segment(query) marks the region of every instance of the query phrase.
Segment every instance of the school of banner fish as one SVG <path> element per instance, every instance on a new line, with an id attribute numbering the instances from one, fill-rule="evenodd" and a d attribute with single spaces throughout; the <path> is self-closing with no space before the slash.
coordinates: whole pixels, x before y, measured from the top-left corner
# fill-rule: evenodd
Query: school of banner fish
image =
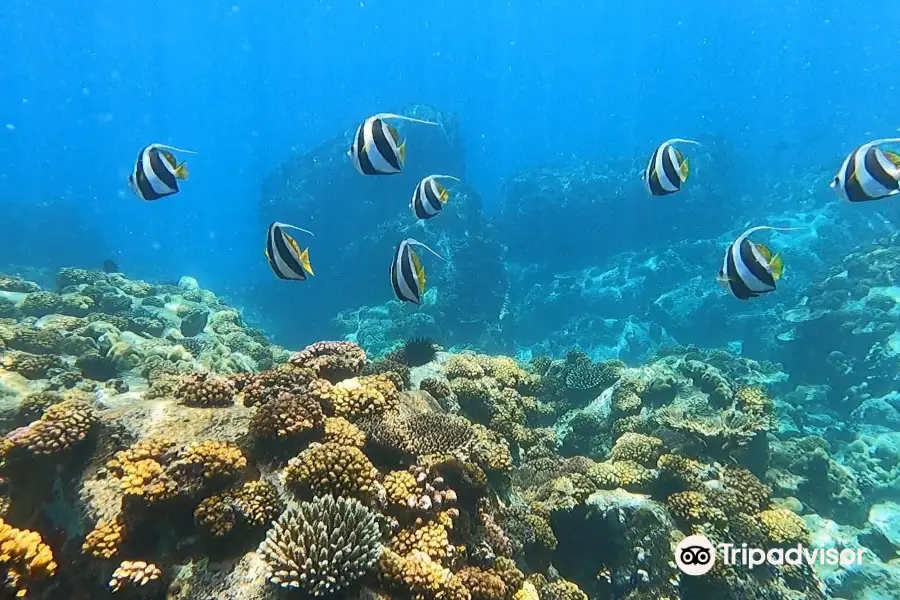
<path id="1" fill-rule="evenodd" d="M 875 201 L 900 194 L 900 153 L 881 148 L 888 144 L 900 145 L 900 138 L 887 138 L 872 141 L 858 147 L 847 156 L 830 185 L 842 199 L 852 202 Z M 762 225 L 750 228 L 737 237 L 728 247 L 716 278 L 721 287 L 737 299 L 745 300 L 775 291 L 777 282 L 783 274 L 784 264 L 781 254 L 775 254 L 765 245 L 751 240 L 750 235 L 766 230 L 791 231 L 799 228 L 782 228 Z M 391 113 L 379 113 L 365 119 L 357 129 L 347 154 L 356 170 L 366 176 L 401 174 L 406 162 L 406 141 L 389 121 L 396 120 L 432 126 L 438 123 Z M 176 194 L 180 191 L 179 182 L 187 180 L 189 173 L 184 162 L 179 163 L 174 153 L 197 154 L 191 151 L 153 142 L 141 150 L 128 178 L 129 187 L 140 200 L 152 201 Z M 274 222 L 268 226 L 264 253 L 271 270 L 279 279 L 303 281 L 313 274 L 308 248 L 302 248 L 287 229 L 314 235 L 309 231 L 286 223 Z M 680 191 L 690 176 L 689 160 L 675 144 L 700 145 L 698 141 L 674 138 L 661 143 L 654 151 L 642 176 L 647 191 L 653 196 L 666 196 Z M 425 268 L 414 248 L 421 247 L 443 260 L 442 256 L 423 243 L 409 237 L 399 242 L 395 248 L 390 266 L 390 281 L 395 297 L 400 301 L 420 305 L 426 286 Z M 440 215 L 452 195 L 442 181 L 463 182 L 453 175 L 434 174 L 423 178 L 413 191 L 409 206 L 414 216 L 423 221 Z"/>

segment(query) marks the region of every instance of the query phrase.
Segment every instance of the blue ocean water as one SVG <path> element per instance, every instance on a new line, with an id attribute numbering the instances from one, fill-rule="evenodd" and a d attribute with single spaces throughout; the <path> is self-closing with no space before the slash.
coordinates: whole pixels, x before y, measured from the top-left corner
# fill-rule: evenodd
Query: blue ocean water
<path id="1" fill-rule="evenodd" d="M 98 266 L 112 256 L 129 276 L 159 281 L 192 274 L 206 287 L 232 297 L 284 344 L 297 346 L 334 331 L 328 319 L 309 320 L 310 286 L 331 286 L 330 296 L 351 303 L 357 287 L 372 283 L 348 269 L 298 285 L 275 281 L 261 254 L 266 221 L 260 214 L 261 188 L 266 176 L 293 155 L 305 154 L 374 113 L 422 103 L 454 116 L 459 124 L 468 187 L 478 191 L 486 216 L 502 229 L 502 204 L 508 180 L 521 170 L 591 161 L 614 185 L 633 186 L 635 192 L 615 197 L 608 222 L 583 223 L 585 213 L 574 203 L 561 215 L 551 210 L 553 231 L 565 232 L 570 222 L 580 246 L 554 234 L 564 252 L 543 245 L 532 256 L 544 279 L 590 265 L 607 265 L 620 254 L 724 235 L 746 223 L 792 212 L 801 200 L 814 209 L 834 200 L 826 185 L 847 153 L 868 139 L 898 135 L 896 57 L 900 39 L 883 4 L 771 0 L 715 6 L 705 2 L 498 2 L 365 0 L 361 2 L 143 2 L 43 3 L 9 0 L 0 6 L 0 73 L 0 201 L 4 214 L 0 263 L 14 267 Z M 698 156 L 695 188 L 716 186 L 717 194 L 698 203 L 689 193 L 660 199 L 641 194 L 636 172 L 612 166 L 623 159 L 643 165 L 656 145 L 671 136 L 718 140 L 719 163 Z M 179 195 L 152 203 L 135 199 L 125 182 L 139 149 L 155 141 L 198 151 L 187 159 L 192 175 Z M 897 205 L 851 207 L 878 227 L 851 220 L 841 233 L 859 243 L 878 236 L 897 222 Z M 361 197 L 351 190 L 341 201 L 348 221 L 359 203 L 383 203 L 387 213 L 405 209 L 408 197 Z M 287 218 L 316 232 L 320 261 L 327 263 L 329 237 L 341 223 L 306 221 L 301 210 Z M 779 187 L 799 172 L 812 173 L 809 198 L 780 197 Z M 711 273 L 705 283 L 713 287 L 719 251 L 690 258 Z M 391 300 L 385 268 L 364 296 Z M 681 343 L 706 341 L 696 330 L 678 336 Z M 477 291 L 483 273 L 461 273 Z M 667 276 L 675 283 L 684 276 L 673 264 Z M 429 281 L 439 291 L 445 283 L 435 274 Z M 532 268 L 520 258 L 509 270 Z M 754 310 L 731 302 L 726 310 Z M 585 207 L 601 200 L 583 197 Z M 837 218 L 851 209 L 841 204 Z"/>

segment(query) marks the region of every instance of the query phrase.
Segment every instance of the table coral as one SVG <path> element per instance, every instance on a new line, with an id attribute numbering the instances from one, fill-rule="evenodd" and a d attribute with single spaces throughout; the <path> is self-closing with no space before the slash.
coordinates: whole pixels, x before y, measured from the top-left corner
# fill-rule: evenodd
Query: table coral
<path id="1" fill-rule="evenodd" d="M 317 597 L 333 595 L 350 586 L 374 567 L 382 550 L 380 533 L 375 514 L 356 500 L 341 497 L 323 496 L 288 510 L 274 523 L 259 548 L 267 567 L 267 580 L 281 588 L 301 590 L 311 596 Z"/>

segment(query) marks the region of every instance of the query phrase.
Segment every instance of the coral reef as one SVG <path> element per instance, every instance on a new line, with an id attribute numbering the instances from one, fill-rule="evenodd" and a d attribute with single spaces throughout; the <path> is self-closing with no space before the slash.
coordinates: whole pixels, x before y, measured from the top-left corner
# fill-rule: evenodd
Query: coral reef
<path id="1" fill-rule="evenodd" d="M 72 589 L 85 598 L 109 594 L 188 600 L 216 597 L 257 600 L 292 590 L 304 596 L 374 596 L 422 600 L 521 600 L 678 597 L 781 598 L 867 597 L 890 583 L 897 544 L 895 495 L 900 476 L 900 442 L 891 417 L 900 403 L 873 378 L 870 396 L 857 378 L 834 397 L 830 390 L 789 380 L 780 366 L 728 351 L 673 346 L 630 366 L 593 348 L 514 358 L 467 351 L 443 352 L 429 339 L 398 343 L 388 335 L 372 348 L 350 340 L 314 343 L 294 354 L 271 344 L 236 311 L 189 278 L 165 286 L 129 279 L 121 275 L 71 269 L 60 271 L 55 292 L 9 277 L 0 283 L 14 289 L 0 308 L 0 503 L 6 594 L 48 599 Z M 837 575 L 819 566 L 757 570 L 718 567 L 705 578 L 682 578 L 672 563 L 672 549 L 684 536 L 699 533 L 718 543 L 783 548 L 798 545 L 868 549 L 873 557 L 863 570 Z"/>

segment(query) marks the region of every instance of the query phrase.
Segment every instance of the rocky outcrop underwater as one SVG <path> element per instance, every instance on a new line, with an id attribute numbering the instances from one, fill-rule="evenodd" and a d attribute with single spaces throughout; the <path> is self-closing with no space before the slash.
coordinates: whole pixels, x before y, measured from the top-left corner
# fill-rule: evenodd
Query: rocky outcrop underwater
<path id="1" fill-rule="evenodd" d="M 271 344 L 219 298 L 187 277 L 177 285 L 158 285 L 99 272 L 63 268 L 52 291 L 17 277 L 0 277 L 0 564 L 4 572 L 0 597 L 88 599 L 106 597 L 194 600 L 311 597 L 376 597 L 412 600 L 551 600 L 693 598 L 772 599 L 889 598 L 900 588 L 900 504 L 900 434 L 872 422 L 895 407 L 880 380 L 832 391 L 813 384 L 798 385 L 781 364 L 754 361 L 726 351 L 673 346 L 633 366 L 571 350 L 561 360 L 539 355 L 523 363 L 507 356 L 444 352 L 430 339 L 391 341 L 391 352 L 374 359 L 354 341 L 322 341 L 293 352 Z M 673 563 L 674 549 L 686 535 L 702 534 L 714 541 L 771 549 L 804 546 L 865 551 L 863 564 L 846 567 L 790 565 L 752 569 L 719 563 L 704 577 L 683 576 Z M 881 268 L 866 272 L 866 290 L 852 286 L 840 295 L 840 322 L 870 343 L 892 343 L 882 337 L 893 312 L 882 300 Z M 784 318 L 786 344 L 817 333 L 821 301 L 810 300 Z M 852 343 L 828 358 L 835 367 L 861 374 L 876 363 Z M 863 404 L 838 414 L 829 393 Z M 874 258 L 850 254 L 844 267 L 849 271 Z M 821 284 L 844 290 L 838 272 Z M 871 303 L 866 324 L 854 308 Z M 821 356 L 796 357 L 797 369 Z M 877 251 L 878 261 L 892 261 L 891 254 Z"/>

